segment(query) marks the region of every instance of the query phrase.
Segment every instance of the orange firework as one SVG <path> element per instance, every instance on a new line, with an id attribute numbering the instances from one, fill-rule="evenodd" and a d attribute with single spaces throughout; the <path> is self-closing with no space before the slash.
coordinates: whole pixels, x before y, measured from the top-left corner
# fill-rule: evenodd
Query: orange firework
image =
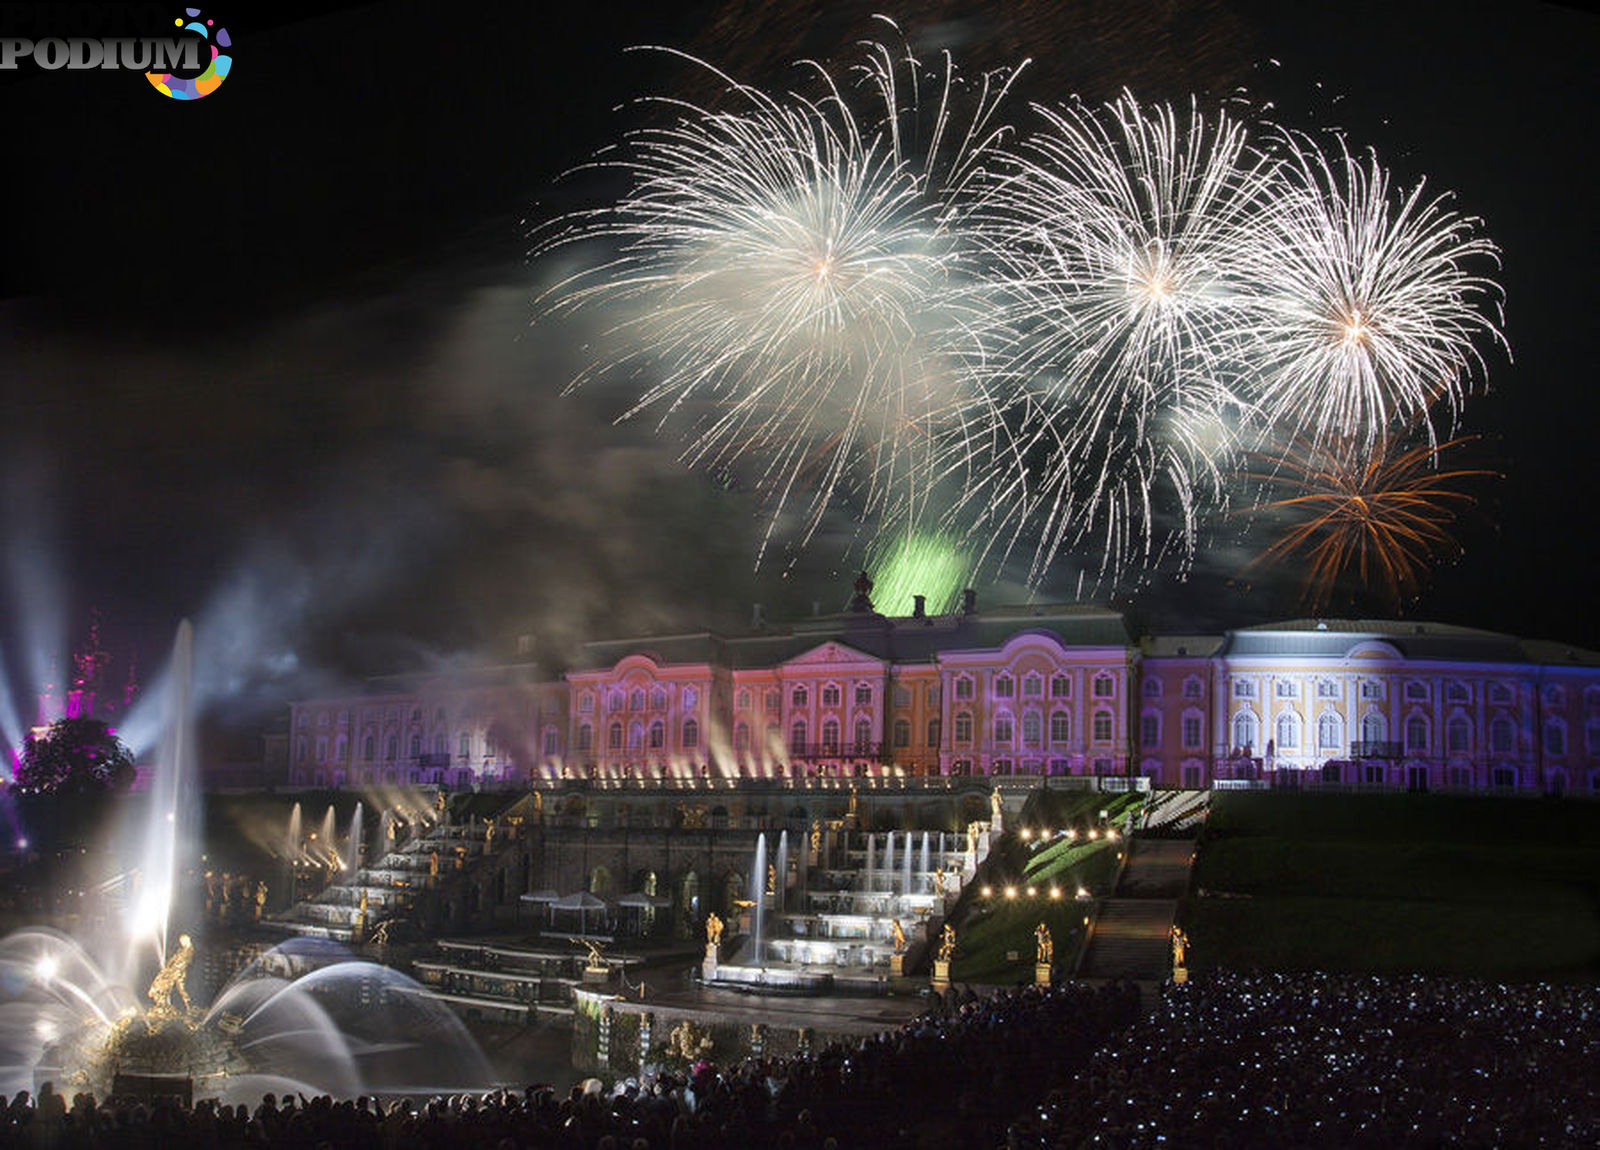
<path id="1" fill-rule="evenodd" d="M 1284 457 L 1258 456 L 1267 469 L 1249 477 L 1266 483 L 1268 492 L 1287 492 L 1284 497 L 1258 502 L 1248 513 L 1284 512 L 1292 525 L 1246 568 L 1290 562 L 1305 564 L 1300 604 L 1315 613 L 1328 605 L 1340 580 L 1353 577 L 1358 587 L 1381 593 L 1396 611 L 1418 594 L 1435 559 L 1458 550 L 1450 529 L 1460 511 L 1476 501 L 1454 486 L 1462 480 L 1493 477 L 1497 473 L 1480 469 L 1440 470 L 1440 456 L 1476 438 L 1468 435 L 1437 444 L 1425 443 L 1408 446 L 1394 438 L 1382 438 L 1367 451 L 1351 441 L 1320 444 L 1299 441 Z"/>

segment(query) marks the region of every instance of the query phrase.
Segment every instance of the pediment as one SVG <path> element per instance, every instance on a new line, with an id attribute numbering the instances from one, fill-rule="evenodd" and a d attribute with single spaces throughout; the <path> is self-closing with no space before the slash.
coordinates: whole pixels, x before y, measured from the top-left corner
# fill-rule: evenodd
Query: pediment
<path id="1" fill-rule="evenodd" d="M 877 666 L 882 666 L 882 660 L 840 642 L 829 641 L 807 651 L 785 662 L 785 667 L 814 667 L 819 666 L 868 663 Z"/>

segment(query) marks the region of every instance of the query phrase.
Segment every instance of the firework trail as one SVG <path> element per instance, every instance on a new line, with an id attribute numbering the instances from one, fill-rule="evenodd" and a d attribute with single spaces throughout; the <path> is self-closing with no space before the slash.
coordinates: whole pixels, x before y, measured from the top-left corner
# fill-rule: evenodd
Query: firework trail
<path id="1" fill-rule="evenodd" d="M 631 188 L 613 207 L 567 217 L 539 247 L 545 251 L 586 240 L 608 241 L 615 254 L 554 287 L 543 299 L 551 311 L 605 305 L 624 316 L 603 337 L 609 352 L 577 381 L 642 368 L 648 381 L 624 418 L 650 411 L 691 417 L 685 460 L 720 471 L 754 466 L 754 485 L 769 508 L 768 537 L 786 511 L 802 512 L 804 543 L 831 504 L 854 499 L 859 515 L 916 522 L 948 469 L 964 467 L 971 454 L 961 443 L 971 430 L 961 394 L 960 308 L 971 306 L 972 293 L 954 290 L 970 272 L 958 221 L 964 190 L 1001 133 L 993 118 L 1014 73 L 987 78 L 969 91 L 946 58 L 940 76 L 882 45 L 870 45 L 844 85 L 818 64 L 807 65 L 822 94 L 774 97 L 726 78 L 728 109 L 716 110 L 667 101 L 672 123 L 636 131 L 594 165 L 623 172 Z"/>
<path id="2" fill-rule="evenodd" d="M 1013 152 L 974 217 L 1003 302 L 988 330 L 988 396 L 1016 437 L 1014 453 L 1032 474 L 1023 499 L 996 501 L 995 533 L 1007 537 L 1024 521 L 1038 526 L 1029 581 L 1041 579 L 1063 547 L 1100 536 L 1104 572 L 1150 558 L 1173 542 L 1192 556 L 1198 512 L 1221 498 L 1237 408 L 1236 389 L 1250 267 L 1241 257 L 1273 192 L 1275 165 L 1248 144 L 1246 128 L 1222 114 L 1207 118 L 1193 103 L 1183 116 L 1169 106 L 1145 107 L 1128 94 L 1103 108 L 1035 108 L 1044 126 Z"/>
<path id="3" fill-rule="evenodd" d="M 1245 569 L 1291 563 L 1303 566 L 1301 604 L 1316 613 L 1328 605 L 1341 582 L 1352 579 L 1363 588 L 1377 587 L 1396 611 L 1420 592 L 1434 559 L 1458 549 L 1450 529 L 1459 512 L 1476 501 L 1457 487 L 1460 481 L 1495 477 L 1495 472 L 1479 469 L 1440 470 L 1440 455 L 1474 440 L 1464 436 L 1437 445 L 1430 441 L 1409 445 L 1387 435 L 1372 447 L 1352 436 L 1338 441 L 1299 439 L 1284 456 L 1254 455 L 1259 470 L 1249 474 L 1269 496 L 1250 509 L 1250 514 L 1287 516 L 1288 525 L 1279 537 Z"/>
<path id="4" fill-rule="evenodd" d="M 1250 257 L 1255 282 L 1249 350 L 1252 405 L 1261 424 L 1279 434 L 1288 428 L 1315 443 L 1353 440 L 1375 449 L 1391 434 L 1426 420 L 1429 412 L 1442 406 L 1448 426 L 1453 427 L 1463 398 L 1486 372 L 1479 345 L 1484 341 L 1502 345 L 1499 285 L 1475 269 L 1498 266 L 1498 248 L 1480 233 L 1481 221 L 1453 212 L 1445 195 L 1427 199 L 1422 181 L 1408 192 L 1397 192 L 1375 156 L 1356 157 L 1341 138 L 1326 148 L 1297 133 L 1282 131 L 1275 142 L 1286 161 L 1277 172 L 1282 185 L 1256 231 Z"/>

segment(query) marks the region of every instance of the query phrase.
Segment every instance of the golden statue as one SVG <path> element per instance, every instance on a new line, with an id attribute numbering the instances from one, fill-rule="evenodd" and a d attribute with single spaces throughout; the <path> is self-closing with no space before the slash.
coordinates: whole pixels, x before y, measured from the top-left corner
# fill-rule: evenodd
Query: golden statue
<path id="1" fill-rule="evenodd" d="M 1001 817 L 1001 795 L 997 788 L 991 791 L 990 799 L 991 819 L 998 821 Z"/>
<path id="2" fill-rule="evenodd" d="M 569 941 L 582 945 L 588 950 L 587 966 L 592 969 L 608 969 L 608 965 L 599 946 L 588 938 L 569 937 Z"/>
<path id="3" fill-rule="evenodd" d="M 686 1063 L 697 1061 L 712 1049 L 714 1043 L 708 1033 L 689 1020 L 685 1020 L 670 1032 L 669 1051 Z"/>
<path id="4" fill-rule="evenodd" d="M 849 794 L 848 815 L 854 818 L 858 813 L 858 796 L 856 787 L 853 783 L 849 789 Z"/>
<path id="5" fill-rule="evenodd" d="M 946 873 L 943 867 L 939 866 L 935 870 L 933 878 L 935 895 L 941 896 L 945 895 L 946 879 Z"/>
<path id="6" fill-rule="evenodd" d="M 359 928 L 364 931 L 368 915 L 369 901 L 369 892 L 366 887 L 362 887 L 360 891 L 358 914 L 359 914 Z"/>
<path id="7" fill-rule="evenodd" d="M 435 805 L 435 812 L 442 816 L 444 814 L 446 805 L 446 796 L 443 787 L 436 792 Z"/>
<path id="8" fill-rule="evenodd" d="M 178 950 L 167 960 L 150 985 L 147 994 L 153 1004 L 145 1015 L 147 1024 L 153 1032 L 163 1023 L 181 1016 L 170 1000 L 175 990 L 182 1001 L 185 1015 L 193 1009 L 185 984 L 187 970 L 194 957 L 194 948 L 190 935 L 180 934 Z"/>
<path id="9" fill-rule="evenodd" d="M 429 870 L 430 876 L 437 876 L 439 872 L 439 855 L 436 849 L 429 852 Z"/>
<path id="10" fill-rule="evenodd" d="M 956 933 L 951 925 L 946 924 L 943 929 L 937 956 L 938 961 L 951 962 L 956 944 Z"/>
<path id="11" fill-rule="evenodd" d="M 268 897 L 268 884 L 264 881 L 258 881 L 254 894 L 254 917 L 256 922 L 260 922 Z"/>
<path id="12" fill-rule="evenodd" d="M 977 848 L 978 832 L 979 822 L 969 822 L 967 830 L 967 849 L 968 853 L 975 854 Z"/>
<path id="13" fill-rule="evenodd" d="M 1035 934 L 1036 942 L 1036 961 L 1038 965 L 1049 965 L 1053 963 L 1053 941 L 1050 930 L 1046 924 L 1041 921 L 1036 928 Z"/>
<path id="14" fill-rule="evenodd" d="M 707 942 L 713 946 L 719 945 L 721 940 L 724 928 L 724 923 L 716 913 L 712 912 L 708 914 L 705 925 Z"/>
<path id="15" fill-rule="evenodd" d="M 486 832 L 484 846 L 484 853 L 487 854 L 491 851 L 495 834 L 496 824 L 493 820 L 486 823 Z"/>
<path id="16" fill-rule="evenodd" d="M 811 828 L 810 836 L 811 850 L 815 853 L 820 853 L 821 845 L 821 825 L 820 820 L 814 819 Z"/>
<path id="17" fill-rule="evenodd" d="M 1171 943 L 1174 969 L 1185 966 L 1186 953 L 1189 946 L 1189 941 L 1186 933 L 1179 926 L 1173 925 L 1171 933 Z"/>
<path id="18" fill-rule="evenodd" d="M 206 890 L 205 911 L 208 916 L 214 914 L 218 903 L 218 885 L 215 871 L 208 870 L 203 873 Z"/>
<path id="19" fill-rule="evenodd" d="M 899 919 L 892 919 L 890 933 L 895 955 L 905 954 L 907 947 L 907 939 Z"/>
<path id="20" fill-rule="evenodd" d="M 775 896 L 777 892 L 777 877 L 775 865 L 769 864 L 767 870 L 766 894 L 770 896 Z"/>

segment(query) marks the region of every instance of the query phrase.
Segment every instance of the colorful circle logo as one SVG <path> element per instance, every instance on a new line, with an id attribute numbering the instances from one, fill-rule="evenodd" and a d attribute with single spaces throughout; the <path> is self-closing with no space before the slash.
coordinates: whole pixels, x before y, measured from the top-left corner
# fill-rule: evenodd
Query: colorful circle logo
<path id="1" fill-rule="evenodd" d="M 215 28 L 215 44 L 209 44 L 212 59 L 202 73 L 190 79 L 180 78 L 170 73 L 147 72 L 146 77 L 154 87 L 168 97 L 178 100 L 195 100 L 210 95 L 218 89 L 229 74 L 231 67 L 231 56 L 219 53 L 219 48 L 231 48 L 231 39 L 225 28 Z M 214 21 L 209 19 L 199 23 L 200 9 L 185 8 L 185 13 L 190 18 L 187 24 L 182 17 L 174 21 L 175 26 L 197 33 L 210 42 Z"/>

